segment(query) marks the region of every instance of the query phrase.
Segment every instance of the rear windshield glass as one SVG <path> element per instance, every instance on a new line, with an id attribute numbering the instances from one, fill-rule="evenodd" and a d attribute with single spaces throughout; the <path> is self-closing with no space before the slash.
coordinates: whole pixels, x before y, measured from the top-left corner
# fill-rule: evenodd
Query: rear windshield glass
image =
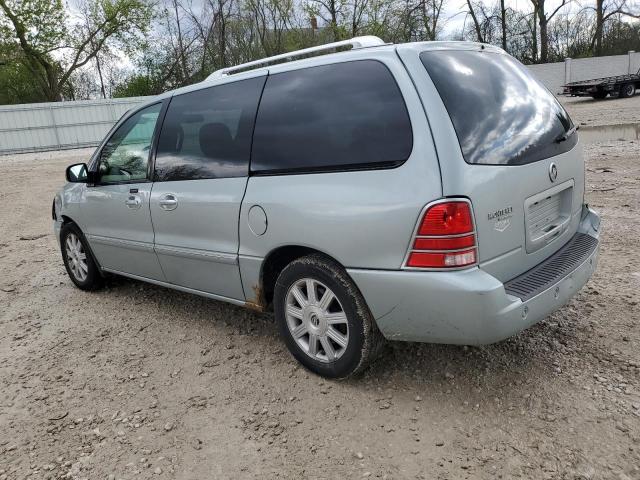
<path id="1" fill-rule="evenodd" d="M 434 83 L 452 120 L 466 162 L 472 164 L 507 165 L 522 165 L 560 154 L 571 149 L 577 143 L 577 134 L 566 135 L 573 127 L 571 120 L 564 109 L 550 92 L 530 74 L 524 66 L 508 55 L 497 53 L 458 50 L 424 52 L 419 56 Z"/>

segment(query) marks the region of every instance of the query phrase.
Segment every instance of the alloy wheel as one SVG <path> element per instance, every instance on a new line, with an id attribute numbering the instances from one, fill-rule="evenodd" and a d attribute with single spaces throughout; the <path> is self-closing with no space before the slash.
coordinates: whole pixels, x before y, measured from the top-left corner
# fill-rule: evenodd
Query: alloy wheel
<path id="1" fill-rule="evenodd" d="M 68 265 L 77 281 L 83 282 L 87 279 L 88 271 L 88 265 L 85 251 L 81 241 L 75 233 L 69 233 L 66 238 L 65 247 Z"/>
<path id="2" fill-rule="evenodd" d="M 349 340 L 349 328 L 346 314 L 334 292 L 321 282 L 310 278 L 304 278 L 295 282 L 289 289 L 286 296 L 286 323 L 293 338 L 302 351 L 312 358 L 327 363 L 332 362 L 340 358 L 346 350 Z"/>

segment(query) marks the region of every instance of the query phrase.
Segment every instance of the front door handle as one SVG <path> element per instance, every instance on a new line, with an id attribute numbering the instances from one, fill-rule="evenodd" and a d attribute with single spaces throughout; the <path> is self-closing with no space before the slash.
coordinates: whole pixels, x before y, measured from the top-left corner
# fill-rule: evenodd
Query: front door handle
<path id="1" fill-rule="evenodd" d="M 142 201 L 140 197 L 136 195 L 131 195 L 130 193 L 124 203 L 127 207 L 131 209 L 138 209 L 142 206 Z"/>
<path id="2" fill-rule="evenodd" d="M 178 205 L 178 200 L 174 194 L 165 194 L 160 198 L 159 202 L 160 208 L 166 211 L 170 211 L 176 209 Z"/>

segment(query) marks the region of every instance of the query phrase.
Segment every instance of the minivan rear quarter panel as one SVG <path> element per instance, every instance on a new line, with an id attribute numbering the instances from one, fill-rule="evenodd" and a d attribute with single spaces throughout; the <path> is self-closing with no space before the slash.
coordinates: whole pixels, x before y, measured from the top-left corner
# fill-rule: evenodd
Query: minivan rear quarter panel
<path id="1" fill-rule="evenodd" d="M 411 80 L 396 53 L 394 46 L 372 54 L 365 49 L 318 57 L 309 62 L 309 66 L 370 59 L 382 62 L 392 73 L 404 99 L 411 123 L 413 138 L 413 148 L 407 160 L 401 166 L 376 170 L 363 170 L 250 177 L 240 215 L 240 245 L 239 258 L 245 294 L 249 301 L 255 297 L 254 290 L 260 285 L 260 270 L 263 259 L 271 252 L 282 246 L 302 246 L 318 250 L 334 258 L 347 268 L 366 269 L 400 269 L 419 214 L 424 205 L 442 195 L 440 172 L 436 152 L 422 105 Z M 248 226 L 248 213 L 253 205 L 260 205 L 267 215 L 267 230 L 262 236 L 255 235 Z M 305 67 L 299 63 L 297 65 L 285 64 L 270 67 L 269 73 L 274 74 Z"/>

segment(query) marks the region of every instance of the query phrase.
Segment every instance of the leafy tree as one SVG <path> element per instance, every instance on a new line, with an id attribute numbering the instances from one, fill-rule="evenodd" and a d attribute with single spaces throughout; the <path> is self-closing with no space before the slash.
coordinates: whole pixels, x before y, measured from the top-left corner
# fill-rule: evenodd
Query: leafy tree
<path id="1" fill-rule="evenodd" d="M 112 46 L 126 47 L 130 42 L 134 44 L 147 29 L 152 13 L 152 5 L 146 0 L 80 0 L 77 4 L 81 17 L 80 21 L 72 19 L 60 0 L 0 0 L 0 38 L 6 43 L 11 43 L 22 52 L 25 67 L 29 72 L 47 101 L 60 101 L 74 73 L 88 64 L 102 51 Z"/>
<path id="2" fill-rule="evenodd" d="M 636 22 L 632 23 L 623 21 L 619 18 L 606 23 L 603 29 L 603 38 L 601 50 L 601 55 L 615 55 L 627 52 L 631 50 L 638 52 L 640 49 L 640 23 Z"/>
<path id="3" fill-rule="evenodd" d="M 19 50 L 15 49 L 14 45 L 0 43 L 0 104 L 12 104 L 23 103 L 44 102 L 46 99 L 39 88 L 32 80 L 30 71 L 26 67 L 24 61 L 24 57 Z"/>

